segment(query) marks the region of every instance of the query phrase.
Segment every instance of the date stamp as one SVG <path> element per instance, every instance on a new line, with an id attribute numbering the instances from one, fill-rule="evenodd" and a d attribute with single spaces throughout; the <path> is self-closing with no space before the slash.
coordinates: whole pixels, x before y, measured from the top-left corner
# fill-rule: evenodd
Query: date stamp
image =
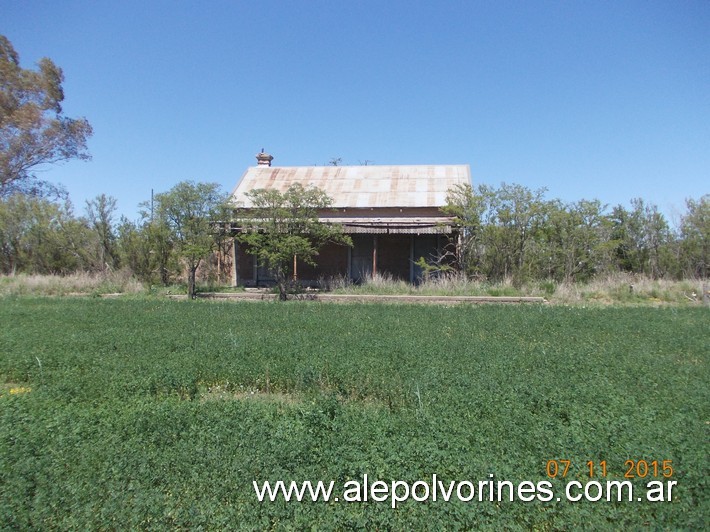
<path id="1" fill-rule="evenodd" d="M 616 476 L 622 476 L 627 479 L 642 478 L 671 478 L 674 474 L 672 460 L 663 460 L 627 459 L 619 470 L 611 470 L 606 460 L 595 461 L 591 460 L 585 463 L 584 472 L 588 474 L 589 478 L 603 478 L 609 475 Z M 546 462 L 546 475 L 550 478 L 565 478 L 570 474 L 576 473 L 577 469 L 570 459 L 551 459 Z"/>
<path id="2" fill-rule="evenodd" d="M 591 501 L 628 501 L 669 502 L 673 500 L 673 489 L 679 483 L 672 478 L 675 473 L 672 460 L 627 459 L 623 463 L 610 463 L 606 460 L 591 460 L 574 463 L 570 459 L 547 459 L 545 470 L 547 477 L 552 480 L 560 480 L 564 482 L 565 500 L 575 502 L 582 500 Z M 586 475 L 588 480 L 581 480 Z"/>

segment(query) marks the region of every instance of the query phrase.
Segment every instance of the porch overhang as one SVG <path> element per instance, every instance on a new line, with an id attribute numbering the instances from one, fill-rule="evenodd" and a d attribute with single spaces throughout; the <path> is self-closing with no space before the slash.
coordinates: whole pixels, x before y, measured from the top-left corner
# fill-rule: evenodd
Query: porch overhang
<path id="1" fill-rule="evenodd" d="M 355 218 L 335 217 L 319 217 L 320 223 L 338 224 L 342 225 L 344 233 L 349 234 L 451 234 L 454 229 L 452 217 L 431 217 L 423 218 L 391 217 L 367 218 L 359 217 Z"/>

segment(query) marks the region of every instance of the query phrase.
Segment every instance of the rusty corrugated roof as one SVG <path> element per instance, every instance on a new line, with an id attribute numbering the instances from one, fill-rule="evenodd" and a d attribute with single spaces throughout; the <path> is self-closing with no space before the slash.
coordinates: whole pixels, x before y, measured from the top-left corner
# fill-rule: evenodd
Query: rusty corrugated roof
<path id="1" fill-rule="evenodd" d="M 304 186 L 312 185 L 322 189 L 332 198 L 334 207 L 366 208 L 379 207 L 440 207 L 446 205 L 447 191 L 455 185 L 470 184 L 470 170 L 468 165 L 429 165 L 385 166 L 376 166 L 273 167 L 259 166 L 249 167 L 232 193 L 232 200 L 236 206 L 249 208 L 251 205 L 245 193 L 255 189 L 275 189 L 284 192 L 294 183 L 299 183 Z"/>

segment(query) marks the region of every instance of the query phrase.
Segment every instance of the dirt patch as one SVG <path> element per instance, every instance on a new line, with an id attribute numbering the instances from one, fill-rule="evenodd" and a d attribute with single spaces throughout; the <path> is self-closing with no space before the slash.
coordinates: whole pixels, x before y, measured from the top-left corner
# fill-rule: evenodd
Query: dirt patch
<path id="1" fill-rule="evenodd" d="M 32 391 L 30 385 L 10 382 L 8 383 L 0 383 L 0 396 L 13 395 L 20 395 L 28 393 Z"/>

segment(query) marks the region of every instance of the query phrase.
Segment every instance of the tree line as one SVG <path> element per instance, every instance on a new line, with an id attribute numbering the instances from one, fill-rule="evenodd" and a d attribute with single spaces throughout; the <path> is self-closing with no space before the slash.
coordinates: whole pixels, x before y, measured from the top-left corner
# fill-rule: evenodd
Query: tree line
<path id="1" fill-rule="evenodd" d="M 115 198 L 103 194 L 85 202 L 83 214 L 76 214 L 71 203 L 65 195 L 55 198 L 17 192 L 0 199 L 0 272 L 7 275 L 16 273 L 64 275 L 77 272 L 92 272 L 96 273 L 125 269 L 143 282 L 169 284 L 182 279 L 187 268 L 188 283 L 194 285 L 196 271 L 202 260 L 224 243 L 223 234 L 215 230 L 211 222 L 220 217 L 226 199 L 216 184 L 182 182 L 166 193 L 157 194 L 153 201 L 141 203 L 139 220 L 133 221 L 125 217 L 116 218 L 117 203 Z"/>
<path id="2" fill-rule="evenodd" d="M 688 200 L 676 228 L 672 226 L 656 206 L 639 198 L 632 200 L 629 207 L 619 205 L 609 208 L 596 199 L 565 203 L 558 199 L 546 199 L 544 190 L 532 190 L 520 185 L 503 184 L 498 187 L 486 185 L 458 187 L 450 191 L 446 213 L 455 217 L 461 236 L 455 260 L 468 277 L 494 281 L 508 278 L 520 283 L 533 280 L 583 282 L 616 272 L 629 272 L 657 278 L 707 278 L 710 274 L 710 195 Z M 229 227 L 219 223 L 234 218 L 217 184 L 183 182 L 141 204 L 139 220 L 117 219 L 115 198 L 103 194 L 87 201 L 79 215 L 65 195 L 52 198 L 18 191 L 0 199 L 0 273 L 63 274 L 78 272 L 103 272 L 125 268 L 143 282 L 167 285 L 183 279 L 186 271 L 188 283 L 194 287 L 196 270 L 212 252 L 229 247 Z M 266 238 L 256 230 L 244 236 L 244 243 Z M 227 282 L 214 276 L 214 282 Z M 260 241 L 253 248 L 265 247 Z"/>
<path id="3" fill-rule="evenodd" d="M 483 184 L 476 187 L 459 186 L 450 191 L 445 211 L 454 217 L 461 228 L 461 239 L 456 254 L 456 262 L 469 277 L 491 280 L 511 279 L 519 283 L 534 280 L 549 280 L 571 282 L 588 281 L 597 276 L 620 272 L 640 274 L 655 278 L 707 278 L 710 273 L 710 194 L 697 199 L 688 199 L 677 226 L 673 227 L 656 205 L 639 198 L 632 199 L 628 208 L 620 204 L 610 208 L 596 199 L 565 203 L 558 199 L 546 199 L 546 189 L 533 190 L 520 185 L 503 183 L 498 188 Z"/>

